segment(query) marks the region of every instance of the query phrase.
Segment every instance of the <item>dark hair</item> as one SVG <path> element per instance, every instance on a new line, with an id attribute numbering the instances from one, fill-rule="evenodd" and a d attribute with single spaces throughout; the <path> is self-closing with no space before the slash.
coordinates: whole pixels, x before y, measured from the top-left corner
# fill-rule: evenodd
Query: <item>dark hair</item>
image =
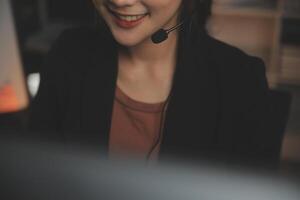
<path id="1" fill-rule="evenodd" d="M 183 9 L 181 19 L 183 19 L 190 16 L 193 24 L 198 26 L 198 28 L 204 29 L 207 21 L 211 14 L 212 0 L 183 0 Z"/>

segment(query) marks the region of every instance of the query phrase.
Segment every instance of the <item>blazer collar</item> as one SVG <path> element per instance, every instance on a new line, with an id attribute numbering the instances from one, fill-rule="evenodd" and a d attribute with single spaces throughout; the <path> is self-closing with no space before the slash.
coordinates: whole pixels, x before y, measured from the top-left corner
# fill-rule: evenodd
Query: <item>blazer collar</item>
<path id="1" fill-rule="evenodd" d="M 89 142 L 99 146 L 100 144 L 103 148 L 105 152 L 108 147 L 109 134 L 111 122 L 113 105 L 114 96 L 118 70 L 117 67 L 117 50 L 116 43 L 110 34 L 103 34 L 103 31 L 96 30 L 99 36 L 95 40 L 92 53 L 90 57 L 90 62 L 87 70 L 84 75 L 82 91 L 82 106 L 81 110 L 82 114 L 81 123 L 81 128 Z"/>
<path id="2" fill-rule="evenodd" d="M 193 33 L 199 35 L 191 35 L 189 41 L 184 43 L 185 44 L 179 53 L 179 55 L 184 55 L 179 60 L 179 64 L 176 71 L 172 91 L 172 98 L 171 98 L 166 116 L 163 139 L 161 147 L 161 156 L 176 154 L 190 155 L 201 152 L 204 154 L 209 151 L 208 148 L 215 144 L 217 137 L 217 133 L 216 129 L 218 120 L 218 107 L 219 103 L 218 82 L 216 68 L 210 60 L 210 56 L 208 52 L 209 44 L 208 45 L 209 37 L 204 31 Z"/>
<path id="3" fill-rule="evenodd" d="M 172 90 L 172 94 L 167 111 L 161 148 L 161 155 L 175 154 L 194 151 L 198 148 L 203 149 L 215 140 L 217 116 L 218 105 L 216 72 L 208 59 L 206 42 L 208 37 L 205 33 L 201 33 L 200 38 L 194 41 L 191 37 L 190 42 L 180 42 L 185 44 L 179 53 L 178 65 L 176 71 Z M 90 66 L 84 76 L 82 91 L 82 121 L 82 130 L 88 140 L 97 145 L 101 145 L 106 151 L 108 148 L 109 136 L 116 83 L 118 70 L 117 55 L 117 47 L 116 43 L 111 36 L 106 36 L 105 41 L 99 33 L 99 37 L 95 44 L 95 49 L 91 59 Z"/>

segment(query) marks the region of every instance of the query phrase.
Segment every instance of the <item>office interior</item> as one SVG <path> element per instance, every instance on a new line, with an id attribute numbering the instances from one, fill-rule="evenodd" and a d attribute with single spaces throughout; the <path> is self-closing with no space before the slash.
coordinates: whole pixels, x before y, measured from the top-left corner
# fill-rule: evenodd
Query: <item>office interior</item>
<path id="1" fill-rule="evenodd" d="M 263 59 L 267 68 L 267 76 L 274 100 L 274 108 L 283 123 L 281 127 L 283 136 L 281 155 L 281 163 L 282 170 L 288 173 L 290 171 L 299 171 L 300 167 L 300 0 L 214 0 L 212 15 L 207 25 L 207 29 L 212 36 L 227 43 L 237 46 L 249 54 L 257 56 Z M 44 58 L 53 43 L 62 31 L 68 28 L 78 26 L 85 26 L 97 24 L 98 17 L 91 2 L 87 0 L 9 0 L 13 13 L 14 21 L 25 80 L 29 100 L 32 100 L 38 89 L 39 77 L 39 73 L 42 67 Z M 28 107 L 12 112 L 1 112 L 0 117 L 0 131 L 13 129 L 20 130 L 26 129 L 29 104 Z"/>

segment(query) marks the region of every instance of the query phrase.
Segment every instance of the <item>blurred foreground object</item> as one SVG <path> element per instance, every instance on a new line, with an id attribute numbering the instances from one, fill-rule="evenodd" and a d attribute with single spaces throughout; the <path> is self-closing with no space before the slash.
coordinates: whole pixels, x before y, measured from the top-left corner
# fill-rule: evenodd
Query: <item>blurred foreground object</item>
<path id="1" fill-rule="evenodd" d="M 0 199 L 63 200 L 75 200 L 79 199 L 90 200 L 102 199 L 109 200 L 133 200 L 137 199 L 150 200 L 175 200 L 179 199 L 190 200 L 269 200 L 300 200 L 299 179 L 291 178 L 275 175 L 268 171 L 252 170 L 242 168 L 203 162 L 193 166 L 172 164 L 170 163 L 149 168 L 143 164 L 130 161 L 108 162 L 100 157 L 99 152 L 87 151 L 81 149 L 70 151 L 57 143 L 33 142 L 4 138 L 0 139 L 0 158 L 1 174 L 0 181 L 2 186 Z"/>
<path id="2" fill-rule="evenodd" d="M 23 109 L 27 107 L 29 102 L 25 85 L 25 81 L 17 42 L 13 19 L 9 2 L 8 0 L 0 0 L 0 50 L 0 114 L 2 113 L 15 112 Z"/>

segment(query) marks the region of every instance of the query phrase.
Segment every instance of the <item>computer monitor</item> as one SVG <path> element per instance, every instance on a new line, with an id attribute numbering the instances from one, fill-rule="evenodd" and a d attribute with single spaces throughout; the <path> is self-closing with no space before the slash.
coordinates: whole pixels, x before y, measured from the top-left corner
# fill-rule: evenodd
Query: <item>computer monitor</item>
<path id="1" fill-rule="evenodd" d="M 108 162 L 105 156 L 101 157 L 101 151 L 96 151 L 89 149 L 68 146 L 55 142 L 32 140 L 12 137 L 10 132 L 8 137 L 4 138 L 0 136 L 0 182 L 1 188 L 0 199 L 21 199 L 66 200 L 164 200 L 288 200 L 300 200 L 299 180 L 295 175 L 289 176 L 279 175 L 272 171 L 257 169 L 249 169 L 204 161 L 195 165 L 174 162 L 154 165 L 148 165 L 142 161 L 125 160 L 113 161 Z"/>
<path id="2" fill-rule="evenodd" d="M 15 112 L 24 109 L 28 106 L 29 102 L 23 71 L 16 34 L 11 8 L 9 0 L 0 0 L 0 114 L 4 113 Z"/>

